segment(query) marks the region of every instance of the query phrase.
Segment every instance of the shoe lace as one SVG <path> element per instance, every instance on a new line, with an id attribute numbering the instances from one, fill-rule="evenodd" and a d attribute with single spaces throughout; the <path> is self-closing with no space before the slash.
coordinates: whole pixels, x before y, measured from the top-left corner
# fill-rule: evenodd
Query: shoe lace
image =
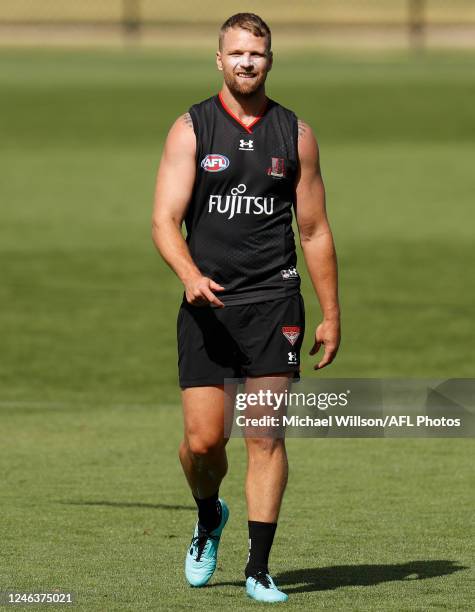
<path id="1" fill-rule="evenodd" d="M 268 574 L 266 572 L 262 571 L 258 571 L 253 577 L 256 581 L 266 588 L 270 588 L 272 586 L 271 585 Z"/>
<path id="2" fill-rule="evenodd" d="M 192 538 L 191 543 L 191 547 L 196 547 L 197 552 L 196 561 L 200 561 L 203 552 L 205 547 L 208 540 L 219 541 L 219 536 L 213 535 L 208 531 L 200 526 L 199 524 L 198 529 L 198 535 Z"/>

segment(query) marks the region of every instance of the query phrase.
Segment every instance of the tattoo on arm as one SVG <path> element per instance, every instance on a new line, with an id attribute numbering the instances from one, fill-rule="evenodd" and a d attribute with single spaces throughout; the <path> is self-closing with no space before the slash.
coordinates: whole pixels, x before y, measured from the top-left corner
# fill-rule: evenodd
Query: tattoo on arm
<path id="1" fill-rule="evenodd" d="M 189 128 L 193 129 L 193 124 L 190 113 L 188 112 L 183 115 L 183 119 L 186 124 Z"/>
<path id="2" fill-rule="evenodd" d="M 307 126 L 302 120 L 298 119 L 298 133 L 299 137 L 303 136 L 307 130 Z"/>

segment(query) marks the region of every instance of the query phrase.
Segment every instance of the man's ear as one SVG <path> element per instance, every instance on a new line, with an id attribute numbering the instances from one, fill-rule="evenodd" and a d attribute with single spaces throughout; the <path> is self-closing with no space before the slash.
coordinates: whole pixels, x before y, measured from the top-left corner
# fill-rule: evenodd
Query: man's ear
<path id="1" fill-rule="evenodd" d="M 223 67 L 222 62 L 221 52 L 218 50 L 216 53 L 216 61 L 217 67 L 219 71 L 223 71 Z"/>
<path id="2" fill-rule="evenodd" d="M 269 53 L 269 66 L 268 70 L 269 72 L 272 68 L 273 64 L 273 53 L 271 50 Z"/>

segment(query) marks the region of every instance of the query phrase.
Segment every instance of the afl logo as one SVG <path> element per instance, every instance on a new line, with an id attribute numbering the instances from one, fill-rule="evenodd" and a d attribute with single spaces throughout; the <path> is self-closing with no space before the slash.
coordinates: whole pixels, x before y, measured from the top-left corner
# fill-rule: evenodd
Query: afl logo
<path id="1" fill-rule="evenodd" d="M 230 162 L 228 158 L 222 155 L 218 154 L 207 154 L 201 162 L 201 166 L 205 171 L 210 172 L 219 172 L 224 170 L 228 167 Z"/>

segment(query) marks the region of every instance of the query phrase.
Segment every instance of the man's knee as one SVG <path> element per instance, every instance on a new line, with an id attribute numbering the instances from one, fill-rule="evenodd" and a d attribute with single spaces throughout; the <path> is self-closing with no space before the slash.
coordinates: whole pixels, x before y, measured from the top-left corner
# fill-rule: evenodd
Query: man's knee
<path id="1" fill-rule="evenodd" d="M 185 437 L 184 443 L 191 454 L 197 458 L 202 458 L 218 454 L 224 450 L 227 440 L 223 438 L 215 438 L 197 435 L 189 435 Z"/>
<path id="2" fill-rule="evenodd" d="M 248 452 L 250 455 L 261 454 L 271 455 L 276 452 L 285 452 L 285 440 L 281 438 L 263 437 L 261 438 L 247 438 L 246 441 Z"/>

